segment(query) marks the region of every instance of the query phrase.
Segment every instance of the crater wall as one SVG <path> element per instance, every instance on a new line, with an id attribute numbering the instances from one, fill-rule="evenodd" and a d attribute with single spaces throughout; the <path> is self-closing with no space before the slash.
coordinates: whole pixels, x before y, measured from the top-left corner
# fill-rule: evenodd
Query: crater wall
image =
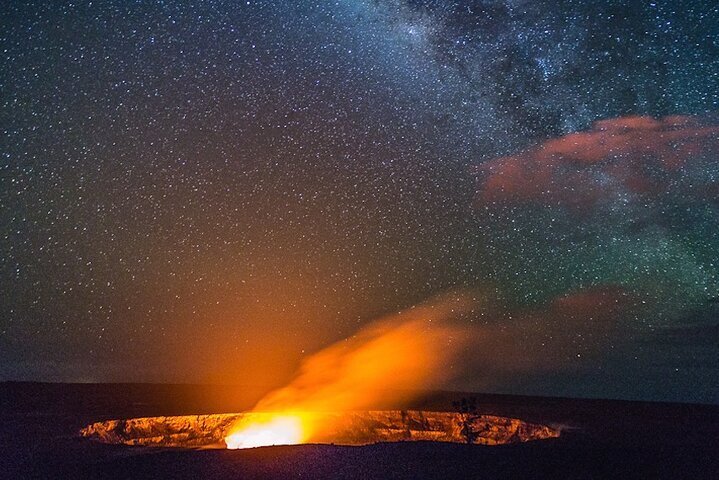
<path id="1" fill-rule="evenodd" d="M 336 412 L 312 414 L 321 427 L 306 443 L 331 443 L 349 445 L 360 445 L 381 442 L 426 440 L 448 442 L 464 442 L 460 425 L 461 416 L 457 413 L 443 412 L 390 410 L 386 411 Z M 253 413 L 237 413 L 152 417 L 110 420 L 93 423 L 82 429 L 80 435 L 106 443 L 148 446 L 198 448 L 225 448 L 224 438 L 236 423 L 242 421 L 252 421 Z M 481 415 L 473 421 L 473 430 L 479 434 L 475 443 L 489 445 L 505 444 L 559 437 L 559 430 L 545 425 L 533 424 L 514 418 L 486 415 Z"/>

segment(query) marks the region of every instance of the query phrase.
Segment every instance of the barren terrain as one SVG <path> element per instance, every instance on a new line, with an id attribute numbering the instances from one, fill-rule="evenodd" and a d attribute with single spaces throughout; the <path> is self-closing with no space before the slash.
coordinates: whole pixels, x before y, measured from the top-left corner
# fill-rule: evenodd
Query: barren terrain
<path id="1" fill-rule="evenodd" d="M 401 442 L 356 446 L 320 445 L 278 446 L 236 451 L 142 447 L 103 444 L 78 436 L 80 429 L 96 421 L 132 417 L 230 412 L 249 408 L 262 393 L 262 389 L 172 385 L 101 385 L 8 383 L 0 384 L 0 469 L 3 478 L 269 478 L 719 478 L 719 461 L 716 455 L 716 442 L 719 438 L 719 410 L 718 406 L 485 395 L 477 395 L 479 409 L 485 414 L 509 416 L 562 428 L 561 438 L 510 445 L 490 446 L 427 442 Z M 451 402 L 464 394 L 443 392 L 431 394 L 411 406 L 416 409 L 451 410 Z"/>

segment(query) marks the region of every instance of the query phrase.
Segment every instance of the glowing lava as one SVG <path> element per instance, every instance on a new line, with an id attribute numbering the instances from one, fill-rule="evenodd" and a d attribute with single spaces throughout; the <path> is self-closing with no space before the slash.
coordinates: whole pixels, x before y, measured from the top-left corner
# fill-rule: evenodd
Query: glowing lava
<path id="1" fill-rule="evenodd" d="M 270 417 L 268 420 L 253 422 L 247 425 L 242 426 L 236 431 L 228 435 L 224 439 L 228 449 L 236 449 L 249 448 L 274 445 L 289 445 L 302 443 L 305 437 L 300 416 L 288 415 Z"/>
<path id="2" fill-rule="evenodd" d="M 465 337 L 464 331 L 449 321 L 455 317 L 471 310 L 475 301 L 466 294 L 455 293 L 373 323 L 365 327 L 350 338 L 331 345 L 304 360 L 297 374 L 289 384 L 266 395 L 252 410 L 252 419 L 246 417 L 230 428 L 225 442 L 230 449 L 247 448 L 270 445 L 298 444 L 325 438 L 328 431 L 335 430 L 338 419 L 319 413 L 328 412 L 366 410 L 379 404 L 401 405 L 412 396 L 411 391 L 425 390 L 445 379 L 451 367 L 450 363 Z"/>

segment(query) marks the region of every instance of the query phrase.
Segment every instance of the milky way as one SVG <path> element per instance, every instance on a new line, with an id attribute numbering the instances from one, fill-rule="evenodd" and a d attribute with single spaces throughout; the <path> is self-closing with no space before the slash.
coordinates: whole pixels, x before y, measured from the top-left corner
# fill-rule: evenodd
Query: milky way
<path id="1" fill-rule="evenodd" d="M 377 316 L 393 313 L 454 288 L 475 289 L 491 307 L 466 321 L 478 329 L 515 328 L 516 318 L 531 318 L 532 328 L 518 328 L 511 341 L 536 350 L 558 341 L 551 364 L 508 371 L 490 355 L 467 352 L 469 371 L 451 387 L 506 392 L 719 402 L 719 309 L 719 160 L 719 9 L 714 2 L 347 1 L 327 2 L 45 2 L 8 4 L 0 15 L 2 161 L 0 168 L 0 379 L 281 383 L 304 356 L 352 333 Z M 610 318 L 612 329 L 594 328 L 597 318 Z"/>

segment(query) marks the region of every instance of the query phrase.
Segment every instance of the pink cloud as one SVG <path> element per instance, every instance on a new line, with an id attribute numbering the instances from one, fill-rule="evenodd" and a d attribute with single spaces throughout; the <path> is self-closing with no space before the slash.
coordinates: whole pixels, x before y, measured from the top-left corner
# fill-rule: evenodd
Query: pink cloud
<path id="1" fill-rule="evenodd" d="M 700 168 L 702 164 L 719 161 L 719 126 L 702 124 L 697 118 L 686 116 L 670 116 L 659 119 L 639 116 L 597 121 L 589 131 L 576 133 L 549 140 L 538 146 L 515 155 L 498 158 L 474 167 L 478 182 L 477 203 L 484 204 L 495 202 L 513 204 L 532 202 L 550 205 L 591 206 L 603 198 L 623 192 L 642 195 L 657 195 L 669 188 L 669 179 L 675 179 L 695 167 Z M 709 194 L 717 188 L 715 180 L 698 178 L 690 185 L 700 193 Z"/>

